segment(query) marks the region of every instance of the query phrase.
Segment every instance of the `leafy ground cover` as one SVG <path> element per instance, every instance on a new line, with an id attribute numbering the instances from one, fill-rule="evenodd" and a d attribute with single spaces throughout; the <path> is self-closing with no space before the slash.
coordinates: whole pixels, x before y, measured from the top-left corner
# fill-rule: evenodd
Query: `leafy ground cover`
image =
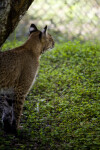
<path id="1" fill-rule="evenodd" d="M 91 42 L 81 43 L 77 41 L 71 42 L 70 41 L 66 43 L 57 44 L 54 50 L 46 52 L 41 58 L 40 63 L 40 67 L 38 75 L 35 83 L 25 102 L 23 114 L 21 121 L 21 125 L 23 126 L 23 130 L 18 132 L 18 136 L 10 135 L 6 135 L 3 131 L 1 127 L 0 132 L 0 150 L 6 150 L 10 149 L 17 150 L 15 149 L 22 150 L 69 150 L 99 150 L 100 146 L 100 44 L 96 43 L 94 44 Z M 3 49 L 10 48 L 9 42 L 8 44 L 4 45 Z"/>

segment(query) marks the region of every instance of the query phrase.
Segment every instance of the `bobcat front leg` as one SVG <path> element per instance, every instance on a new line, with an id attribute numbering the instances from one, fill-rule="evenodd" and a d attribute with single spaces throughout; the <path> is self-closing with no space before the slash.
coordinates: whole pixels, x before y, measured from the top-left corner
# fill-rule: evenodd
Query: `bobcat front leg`
<path id="1" fill-rule="evenodd" d="M 22 83 L 18 85 L 17 85 L 14 90 L 14 99 L 13 108 L 13 112 L 12 119 L 13 117 L 12 121 L 13 119 L 12 124 L 12 128 L 16 133 L 16 131 L 19 127 L 20 120 L 23 108 L 23 106 L 25 98 L 27 95 L 31 86 L 33 79 L 33 75 L 31 76 L 30 77 L 28 81 L 27 82 L 27 77 L 28 75 L 27 72 L 23 73 L 23 74 L 27 76 L 22 76 L 20 80 L 19 79 L 19 83 Z"/>
<path id="2" fill-rule="evenodd" d="M 24 104 L 25 97 L 21 92 L 17 92 L 14 96 L 13 110 L 12 115 L 12 128 L 13 132 L 16 132 L 19 127 L 20 120 L 23 108 L 23 104 Z"/>

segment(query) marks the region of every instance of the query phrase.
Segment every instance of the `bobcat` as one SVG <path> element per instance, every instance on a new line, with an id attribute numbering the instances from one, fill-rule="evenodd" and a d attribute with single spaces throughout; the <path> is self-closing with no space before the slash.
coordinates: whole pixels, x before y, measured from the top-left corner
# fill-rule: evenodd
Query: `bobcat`
<path id="1" fill-rule="evenodd" d="M 21 46 L 8 51 L 2 52 L 0 52 L 0 99 L 4 100 L 3 101 L 3 108 L 2 119 L 5 131 L 8 132 L 16 133 L 18 128 L 19 128 L 20 119 L 23 107 L 24 100 L 32 86 L 38 70 L 39 65 L 39 61 L 40 55 L 46 51 L 46 50 L 51 49 L 54 47 L 54 41 L 52 37 L 48 32 L 47 34 L 47 26 L 41 31 L 37 29 L 37 27 L 33 24 L 31 24 L 30 29 L 29 28 L 30 34 L 28 40 Z"/>

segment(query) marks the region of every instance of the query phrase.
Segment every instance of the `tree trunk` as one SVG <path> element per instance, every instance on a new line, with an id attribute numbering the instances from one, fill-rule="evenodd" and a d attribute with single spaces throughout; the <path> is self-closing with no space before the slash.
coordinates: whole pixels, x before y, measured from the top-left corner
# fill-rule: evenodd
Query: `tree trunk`
<path id="1" fill-rule="evenodd" d="M 7 38 L 8 38 L 9 34 L 13 32 L 18 23 L 21 19 L 22 17 L 28 9 L 31 4 L 34 0 L 0 0 L 0 46 L 4 43 Z"/>

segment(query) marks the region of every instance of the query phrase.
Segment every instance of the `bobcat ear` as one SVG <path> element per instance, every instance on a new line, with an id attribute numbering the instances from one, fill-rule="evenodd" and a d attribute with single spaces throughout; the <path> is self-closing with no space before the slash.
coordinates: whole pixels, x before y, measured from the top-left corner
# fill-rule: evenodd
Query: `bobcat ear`
<path id="1" fill-rule="evenodd" d="M 33 24 L 32 23 L 29 29 L 30 35 L 32 32 L 36 32 L 38 30 L 36 26 Z"/>
<path id="2" fill-rule="evenodd" d="M 46 37 L 47 33 L 47 24 L 41 32 L 40 31 L 39 38 L 40 40 L 45 37 Z"/>
<path id="3" fill-rule="evenodd" d="M 46 35 L 47 31 L 47 24 L 42 31 L 42 34 L 45 35 Z"/>

